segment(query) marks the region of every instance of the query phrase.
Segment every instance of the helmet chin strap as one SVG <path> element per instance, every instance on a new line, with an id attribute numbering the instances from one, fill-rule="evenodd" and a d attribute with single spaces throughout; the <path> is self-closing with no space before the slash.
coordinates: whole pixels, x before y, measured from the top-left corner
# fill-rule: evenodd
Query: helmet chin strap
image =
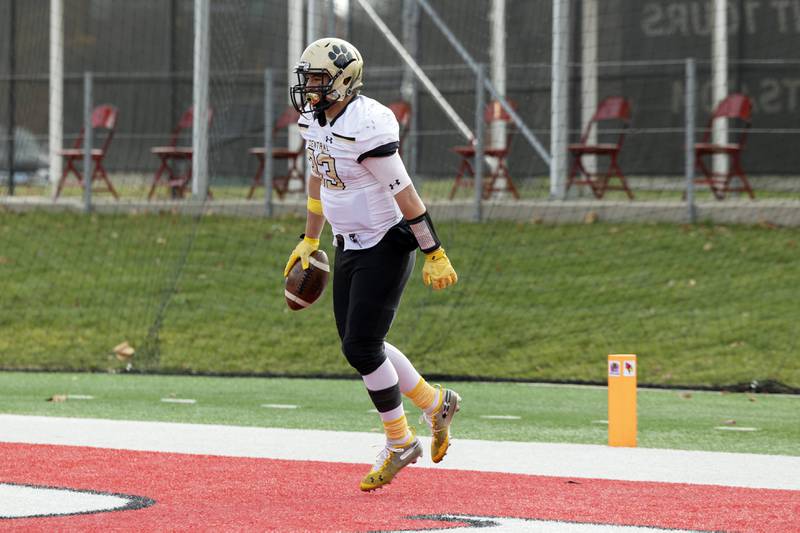
<path id="1" fill-rule="evenodd" d="M 323 127 L 327 125 L 327 119 L 324 108 L 323 109 L 319 109 L 315 108 L 314 112 L 314 116 L 318 122 L 321 127 Z"/>

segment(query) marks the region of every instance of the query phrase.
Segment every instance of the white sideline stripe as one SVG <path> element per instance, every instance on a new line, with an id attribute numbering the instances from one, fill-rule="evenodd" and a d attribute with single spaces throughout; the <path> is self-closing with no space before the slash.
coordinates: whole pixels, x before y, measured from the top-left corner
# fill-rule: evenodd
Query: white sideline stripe
<path id="1" fill-rule="evenodd" d="M 67 397 L 68 400 L 93 400 L 94 396 L 90 395 L 78 394 L 68 394 Z"/>
<path id="2" fill-rule="evenodd" d="M 188 404 L 195 404 L 197 400 L 193 399 L 173 398 L 163 398 L 162 397 L 161 402 L 167 403 Z"/>
<path id="3" fill-rule="evenodd" d="M 418 464 L 425 467 L 563 477 L 665 482 L 795 490 L 800 490 L 800 457 L 771 455 L 637 448 L 615 448 L 599 445 L 483 441 L 454 439 L 445 462 L 435 466 L 426 455 Z M 0 414 L 0 442 L 81 446 L 132 450 L 292 460 L 309 460 L 365 464 L 372 463 L 375 448 L 384 445 L 384 435 L 371 433 L 248 427 L 12 415 Z M 336 442 L 337 446 L 320 446 L 319 442 Z"/>
<path id="4" fill-rule="evenodd" d="M 521 418 L 520 416 L 512 415 L 482 415 L 479 417 L 483 419 L 502 420 L 520 420 Z"/>
<path id="5" fill-rule="evenodd" d="M 330 272 L 329 265 L 328 265 L 319 261 L 315 258 L 310 256 L 309 259 L 309 263 L 315 267 L 326 272 Z"/>
<path id="6" fill-rule="evenodd" d="M 285 289 L 285 297 L 293 301 L 299 305 L 303 307 L 307 307 L 311 304 L 300 298 L 289 292 L 288 289 Z"/>
<path id="7" fill-rule="evenodd" d="M 722 426 L 718 426 L 713 429 L 719 430 L 730 431 L 734 431 L 749 432 L 758 431 L 758 428 L 752 427 L 742 427 Z"/>
<path id="8" fill-rule="evenodd" d="M 296 409 L 300 406 L 296 405 L 288 404 L 263 404 L 260 406 L 265 408 L 280 409 Z"/>

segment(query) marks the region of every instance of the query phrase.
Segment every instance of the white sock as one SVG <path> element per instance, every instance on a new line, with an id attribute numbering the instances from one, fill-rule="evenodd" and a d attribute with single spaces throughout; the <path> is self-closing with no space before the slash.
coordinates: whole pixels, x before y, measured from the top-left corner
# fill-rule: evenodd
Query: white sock
<path id="1" fill-rule="evenodd" d="M 388 359 L 396 371 L 399 382 L 399 386 L 402 393 L 406 393 L 412 390 L 417 384 L 422 377 L 410 361 L 399 349 L 387 342 L 384 342 L 384 349 Z"/>
<path id="2" fill-rule="evenodd" d="M 386 389 L 398 384 L 398 374 L 388 357 L 377 369 L 369 374 L 361 376 L 365 384 L 367 389 L 374 391 Z M 393 421 L 405 416 L 404 411 L 404 407 L 402 401 L 398 406 L 388 411 L 378 413 L 383 423 Z M 406 444 L 410 437 L 410 433 L 407 431 L 405 436 L 399 440 L 394 440 L 387 438 L 387 443 L 391 445 L 401 445 Z"/>
<path id="3" fill-rule="evenodd" d="M 377 391 L 386 389 L 398 384 L 398 374 L 390 360 L 387 358 L 378 368 L 369 374 L 361 376 L 368 390 Z"/>
<path id="4" fill-rule="evenodd" d="M 399 381 L 399 386 L 402 393 L 406 395 L 416 387 L 423 378 L 410 361 L 399 349 L 387 342 L 384 342 L 385 353 L 397 372 Z M 436 387 L 432 405 L 423 411 L 430 415 L 438 407 L 439 403 L 440 389 Z"/>

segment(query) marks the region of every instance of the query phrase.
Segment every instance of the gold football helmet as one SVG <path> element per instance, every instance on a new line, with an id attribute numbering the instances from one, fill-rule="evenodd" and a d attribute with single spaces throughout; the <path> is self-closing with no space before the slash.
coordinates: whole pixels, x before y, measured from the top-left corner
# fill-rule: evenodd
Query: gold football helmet
<path id="1" fill-rule="evenodd" d="M 312 43 L 306 48 L 294 70 L 298 83 L 290 87 L 290 95 L 293 106 L 300 113 L 319 112 L 355 93 L 363 84 L 363 61 L 360 53 L 351 43 L 338 38 L 323 38 Z M 310 75 L 321 76 L 322 82 L 318 85 L 308 85 Z"/>

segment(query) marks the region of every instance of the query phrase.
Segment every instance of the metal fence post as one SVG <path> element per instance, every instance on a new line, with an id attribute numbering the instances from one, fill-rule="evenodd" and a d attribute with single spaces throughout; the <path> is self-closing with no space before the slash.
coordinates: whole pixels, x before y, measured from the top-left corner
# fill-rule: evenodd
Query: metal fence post
<path id="1" fill-rule="evenodd" d="M 210 0 L 194 0 L 194 42 L 193 53 L 194 63 L 193 70 L 192 93 L 194 117 L 192 128 L 192 193 L 195 199 L 203 203 L 208 199 L 209 183 L 209 111 L 210 45 Z"/>
<path id="2" fill-rule="evenodd" d="M 483 182 L 484 133 L 484 120 L 485 94 L 484 90 L 485 74 L 485 65 L 480 64 L 476 71 L 475 124 L 475 137 L 474 141 L 475 145 L 474 168 L 474 179 L 475 207 L 474 220 L 480 222 L 482 218 Z"/>
<path id="3" fill-rule="evenodd" d="M 84 131 L 83 150 L 83 188 L 84 212 L 89 213 L 92 209 L 92 157 L 93 135 L 92 115 L 93 87 L 93 74 L 88 71 L 84 73 L 84 116 L 83 127 Z"/>
<path id="4" fill-rule="evenodd" d="M 695 136 L 696 114 L 696 66 L 694 58 L 686 58 L 685 118 L 685 165 L 686 197 L 689 223 L 695 224 L 697 218 L 696 209 L 694 198 L 694 184 L 695 176 L 694 153 Z"/>
<path id="5" fill-rule="evenodd" d="M 497 91 L 491 81 L 484 76 L 484 83 L 493 99 L 497 101 L 511 118 L 520 133 L 529 143 L 547 165 L 552 165 L 551 156 L 524 122 L 513 107 L 509 103 L 504 95 Z M 477 75 L 478 64 L 472 57 L 430 4 L 427 0 L 417 0 L 418 4 L 423 8 L 433 22 L 464 61 Z M 364 6 L 366 0 L 357 0 Z"/>
<path id="6" fill-rule="evenodd" d="M 570 80 L 569 52 L 570 36 L 570 0 L 552 0 L 552 33 L 551 102 L 550 106 L 551 112 L 550 127 L 551 131 L 550 148 L 551 157 L 549 178 L 550 184 L 550 199 L 566 200 L 566 178 L 568 171 L 568 163 Z"/>
<path id="7" fill-rule="evenodd" d="M 15 111 L 16 105 L 16 83 L 15 79 L 16 73 L 16 17 L 15 12 L 16 0 L 11 0 L 9 7 L 9 14 L 8 37 L 9 44 L 8 55 L 8 63 L 10 75 L 8 85 L 8 99 L 7 103 L 8 113 L 7 131 L 8 135 L 7 142 L 8 189 L 9 196 L 13 196 L 15 192 L 15 156 L 16 158 L 15 133 L 16 125 L 15 121 L 16 115 Z"/>
<path id="8" fill-rule="evenodd" d="M 411 114 L 409 125 L 410 131 L 406 132 L 404 144 L 402 148 L 404 161 L 417 189 L 421 190 L 423 178 L 418 172 L 418 127 L 419 105 L 417 80 L 412 69 L 406 63 L 403 67 L 403 75 L 400 91 L 403 99 L 410 104 Z M 419 7 L 415 0 L 403 0 L 402 33 L 402 42 L 408 52 L 415 60 L 419 60 L 419 34 L 420 24 Z"/>
<path id="9" fill-rule="evenodd" d="M 265 190 L 265 215 L 270 218 L 273 213 L 272 191 L 273 177 L 273 160 L 272 156 L 273 146 L 273 73 L 271 69 L 265 69 L 264 74 L 264 129 L 263 133 L 264 147 L 264 163 L 262 176 Z"/>

